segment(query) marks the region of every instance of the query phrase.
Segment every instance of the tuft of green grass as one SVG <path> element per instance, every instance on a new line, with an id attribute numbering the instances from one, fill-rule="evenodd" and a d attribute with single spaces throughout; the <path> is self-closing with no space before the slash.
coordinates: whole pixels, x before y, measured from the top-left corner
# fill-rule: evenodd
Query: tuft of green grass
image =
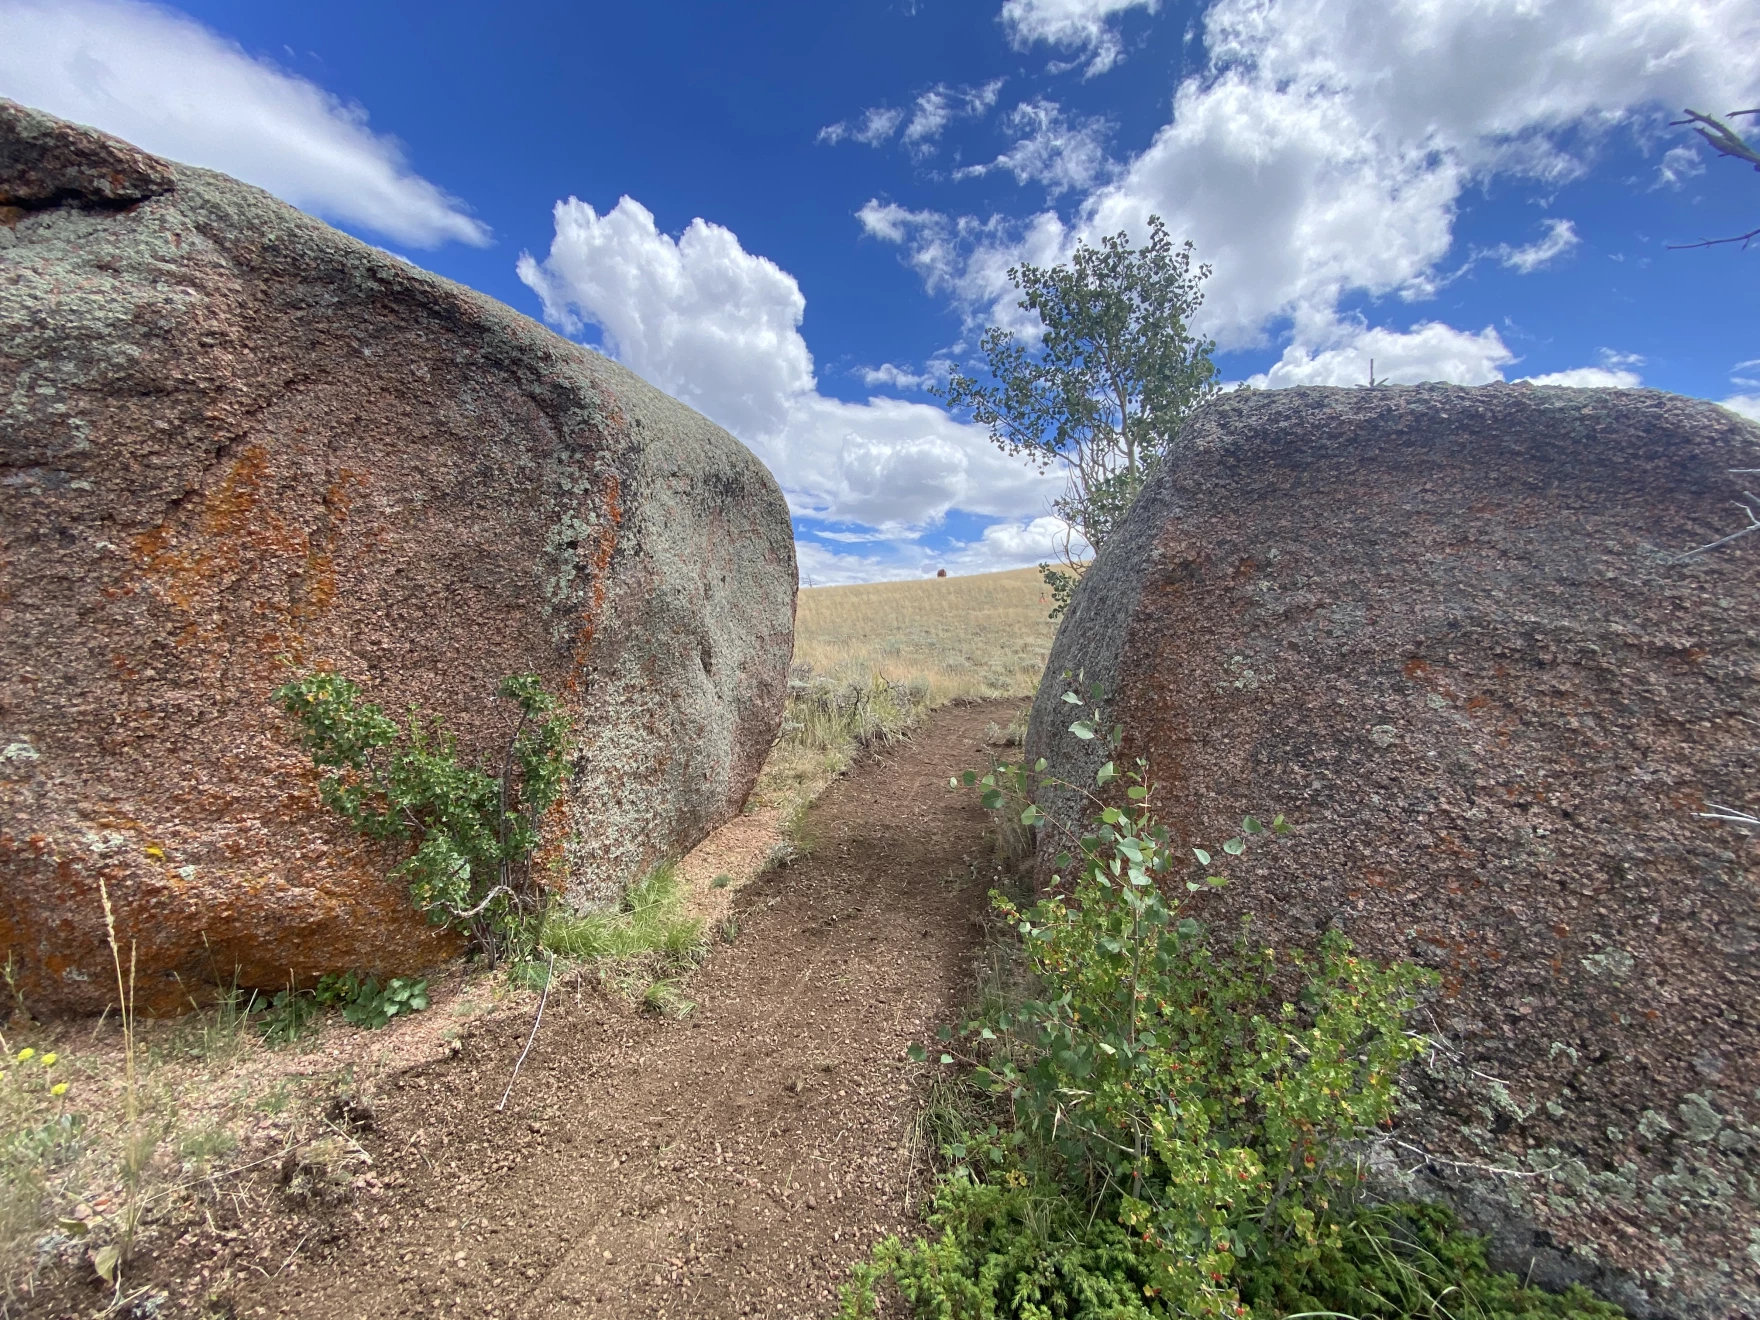
<path id="1" fill-rule="evenodd" d="M 643 1001 L 649 1008 L 665 1017 L 681 1021 L 695 1009 L 695 1002 L 686 997 L 673 981 L 658 978 L 649 985 L 643 995 Z"/>
<path id="2" fill-rule="evenodd" d="M 542 947 L 560 957 L 586 961 L 618 961 L 657 956 L 670 963 L 693 962 L 704 941 L 703 922 L 685 913 L 682 886 L 674 866 L 667 862 L 628 890 L 618 911 L 580 914 L 560 913 L 552 915 L 545 924 L 541 940 Z"/>

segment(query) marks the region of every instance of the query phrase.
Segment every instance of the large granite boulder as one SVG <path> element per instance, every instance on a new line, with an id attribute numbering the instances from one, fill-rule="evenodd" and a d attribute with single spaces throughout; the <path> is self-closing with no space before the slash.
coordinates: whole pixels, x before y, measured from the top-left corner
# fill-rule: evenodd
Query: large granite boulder
<path id="1" fill-rule="evenodd" d="M 1642 1315 L 1760 1315 L 1760 853 L 1752 830 L 1705 817 L 1712 803 L 1755 812 L 1760 798 L 1760 534 L 1687 554 L 1752 524 L 1760 428 L 1712 404 L 1653 392 L 1497 386 L 1250 391 L 1223 395 L 1199 414 L 1077 591 L 1034 708 L 1025 752 L 1065 778 L 1090 783 L 1102 752 L 1064 734 L 1063 671 L 1103 684 L 1131 755 L 1149 758 L 1164 817 L 1196 843 L 1226 839 L 1246 811 L 1286 814 L 1295 834 L 1254 854 L 1231 888 L 1199 899 L 1201 917 L 1227 928 L 1249 911 L 1269 944 L 1307 943 L 1333 925 L 1378 959 L 1413 959 L 1442 973 L 1429 1011 L 1438 1049 L 1413 1078 L 1419 1104 L 1378 1158 L 1385 1186 L 1449 1198 L 1494 1238 L 1501 1263 L 1552 1286 L 1580 1278 Z M 1043 793 L 1050 811 L 1069 811 L 1062 794 Z"/>
<path id="2" fill-rule="evenodd" d="M 484 297 L 413 267 L 227 177 L 155 159 L 111 138 L 0 100 L 0 847 L 0 949 L 32 1011 L 97 1011 L 116 998 L 97 881 L 107 879 L 143 1010 L 176 1010 L 216 981 L 270 987 L 343 967 L 402 973 L 435 963 L 454 946 L 420 917 L 389 872 L 405 854 L 361 839 L 317 802 L 315 775 L 269 691 L 304 668 L 334 666 L 393 713 L 412 703 L 449 721 L 468 756 L 505 742 L 508 711 L 491 700 L 502 676 L 533 671 L 566 700 L 578 737 L 552 847 L 574 899 L 599 898 L 738 812 L 779 726 L 791 648 L 795 570 L 789 514 L 774 479 L 731 435 L 618 366 Z"/>

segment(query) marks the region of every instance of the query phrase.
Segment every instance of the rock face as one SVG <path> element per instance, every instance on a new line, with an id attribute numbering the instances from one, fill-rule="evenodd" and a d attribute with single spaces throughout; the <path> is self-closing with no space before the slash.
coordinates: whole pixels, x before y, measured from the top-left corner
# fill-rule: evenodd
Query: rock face
<path id="1" fill-rule="evenodd" d="M 143 1010 L 174 1011 L 215 982 L 271 987 L 343 967 L 402 973 L 433 964 L 454 946 L 427 926 L 389 872 L 405 854 L 363 841 L 317 802 L 314 773 L 268 693 L 296 671 L 334 666 L 393 713 L 412 703 L 449 721 L 468 755 L 504 744 L 509 721 L 491 697 L 503 675 L 534 671 L 566 699 L 578 736 L 557 839 L 571 898 L 603 897 L 659 859 L 682 851 L 741 807 L 779 726 L 791 648 L 796 579 L 789 513 L 773 478 L 732 436 L 620 367 L 480 295 L 407 265 L 225 176 L 159 161 L 115 140 L 0 100 L 0 782 L 0 946 L 32 1011 L 97 1011 L 117 997 L 98 891 L 106 879 Z"/>
<path id="2" fill-rule="evenodd" d="M 1697 815 L 1715 803 L 1755 811 L 1760 789 L 1760 534 L 1685 558 L 1682 554 L 1747 526 L 1760 462 L 1760 428 L 1710 404 L 1658 393 L 1499 386 L 1243 392 L 1220 397 L 1185 428 L 1180 456 L 1154 479 L 1078 590 L 1033 711 L 1026 753 L 1066 779 L 1092 783 L 1100 752 L 1064 734 L 1063 671 L 1103 684 L 1131 755 L 1149 758 L 1163 816 L 1196 843 L 1220 843 L 1247 812 L 1286 814 L 1296 831 L 1236 869 L 1237 884 L 1201 899 L 1200 917 L 1227 926 L 1249 911 L 1268 944 L 1305 943 L 1333 924 L 1379 960 L 1413 959 L 1442 973 L 1430 1011 L 1441 1047 L 1414 1079 L 1419 1105 L 1381 1161 L 1388 1184 L 1451 1199 L 1493 1238 L 1503 1264 L 1551 1286 L 1579 1278 L 1642 1315 L 1760 1315 L 1760 854 L 1751 831 Z"/>

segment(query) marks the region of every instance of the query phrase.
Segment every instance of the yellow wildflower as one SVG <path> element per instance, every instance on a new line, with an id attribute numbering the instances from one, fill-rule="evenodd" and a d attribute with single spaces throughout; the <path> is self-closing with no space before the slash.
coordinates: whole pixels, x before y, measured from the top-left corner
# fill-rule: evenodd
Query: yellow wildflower
<path id="1" fill-rule="evenodd" d="M 69 1090 L 69 1083 L 62 1082 L 56 1084 L 50 1088 L 50 1094 L 55 1097 L 59 1097 L 63 1095 Z"/>
<path id="2" fill-rule="evenodd" d="M 17 1062 L 24 1062 L 28 1061 L 35 1056 L 36 1051 L 30 1047 L 25 1047 L 17 1053 L 16 1058 Z"/>
<path id="3" fill-rule="evenodd" d="M 53 1051 L 42 1056 L 40 1061 L 42 1066 L 46 1068 L 53 1067 L 58 1060 L 58 1054 Z"/>

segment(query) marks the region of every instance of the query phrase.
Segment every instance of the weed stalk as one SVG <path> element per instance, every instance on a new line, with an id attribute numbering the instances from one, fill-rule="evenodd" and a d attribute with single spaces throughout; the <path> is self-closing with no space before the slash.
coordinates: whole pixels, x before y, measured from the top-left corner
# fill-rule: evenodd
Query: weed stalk
<path id="1" fill-rule="evenodd" d="M 110 1264 L 118 1297 L 121 1291 L 123 1274 L 131 1254 L 140 1214 L 140 1186 L 148 1154 L 140 1127 L 139 1089 L 136 1062 L 136 1030 L 134 999 L 137 947 L 131 938 L 128 971 L 125 981 L 113 906 L 105 880 L 100 875 L 99 886 L 107 937 L 117 981 L 125 1057 L 125 1115 L 128 1131 L 122 1167 L 125 1199 L 116 1254 Z"/>

